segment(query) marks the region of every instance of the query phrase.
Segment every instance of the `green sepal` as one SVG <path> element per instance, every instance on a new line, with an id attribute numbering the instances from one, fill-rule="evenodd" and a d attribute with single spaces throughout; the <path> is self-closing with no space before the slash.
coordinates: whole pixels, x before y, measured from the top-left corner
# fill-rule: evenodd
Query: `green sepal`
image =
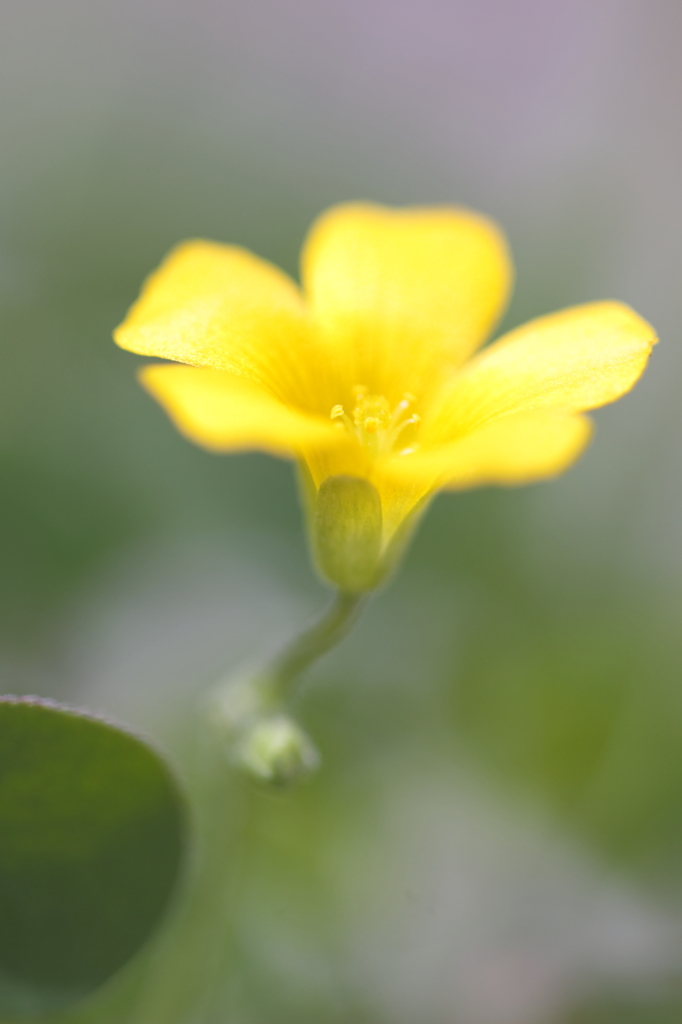
<path id="1" fill-rule="evenodd" d="M 361 593 L 372 589 L 376 586 L 379 574 L 382 542 L 382 515 L 380 495 L 374 486 L 364 478 L 340 475 L 327 478 L 318 489 L 312 523 L 314 556 L 319 570 L 323 576 L 342 591 L 348 593 Z"/>

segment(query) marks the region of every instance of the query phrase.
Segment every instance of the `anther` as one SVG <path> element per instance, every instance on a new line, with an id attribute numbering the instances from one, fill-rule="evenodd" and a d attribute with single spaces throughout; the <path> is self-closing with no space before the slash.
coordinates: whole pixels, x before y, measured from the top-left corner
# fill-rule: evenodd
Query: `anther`
<path id="1" fill-rule="evenodd" d="M 343 406 L 344 405 L 338 404 L 334 406 L 333 405 L 330 415 L 331 420 L 342 418 L 345 414 Z"/>

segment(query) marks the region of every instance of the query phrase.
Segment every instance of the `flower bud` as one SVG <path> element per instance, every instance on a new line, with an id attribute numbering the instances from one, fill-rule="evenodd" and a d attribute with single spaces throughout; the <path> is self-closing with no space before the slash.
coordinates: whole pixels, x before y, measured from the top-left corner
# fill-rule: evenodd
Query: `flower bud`
<path id="1" fill-rule="evenodd" d="M 315 771 L 320 763 L 319 753 L 306 733 L 288 715 L 279 714 L 256 720 L 242 737 L 237 750 L 236 760 L 246 771 L 261 781 L 278 786 L 285 786 L 301 780 Z"/>

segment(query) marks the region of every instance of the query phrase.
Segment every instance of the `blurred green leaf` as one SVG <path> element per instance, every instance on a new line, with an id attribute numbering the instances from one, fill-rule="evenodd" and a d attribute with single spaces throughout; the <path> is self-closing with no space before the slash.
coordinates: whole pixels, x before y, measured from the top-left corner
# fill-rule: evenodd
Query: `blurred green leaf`
<path id="1" fill-rule="evenodd" d="M 173 776 L 160 757 L 140 739 L 97 718 L 34 698 L 4 697 L 0 699 L 0 1011 L 36 1013 L 73 1001 L 95 989 L 128 961 L 148 938 L 167 906 L 181 866 L 185 835 L 184 802 Z"/>

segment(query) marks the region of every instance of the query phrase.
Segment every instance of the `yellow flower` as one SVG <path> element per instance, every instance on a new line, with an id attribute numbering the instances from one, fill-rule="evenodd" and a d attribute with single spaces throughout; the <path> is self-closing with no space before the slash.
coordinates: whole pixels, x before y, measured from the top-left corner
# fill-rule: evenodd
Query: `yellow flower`
<path id="1" fill-rule="evenodd" d="M 139 378 L 188 438 L 216 452 L 257 449 L 297 460 L 302 469 L 315 544 L 325 574 L 349 592 L 374 586 L 391 561 L 417 515 L 437 488 L 460 489 L 486 484 L 519 484 L 554 476 L 568 467 L 586 446 L 592 427 L 584 412 L 615 400 L 630 389 L 642 373 L 655 338 L 652 328 L 627 306 L 611 301 L 582 305 L 531 321 L 477 353 L 507 305 L 513 271 L 505 239 L 495 223 L 469 210 L 453 207 L 391 209 L 360 203 L 333 207 L 314 223 L 302 253 L 302 289 L 277 268 L 239 247 L 194 240 L 178 246 L 151 277 L 114 338 L 129 351 L 175 361 L 144 366 Z"/>

